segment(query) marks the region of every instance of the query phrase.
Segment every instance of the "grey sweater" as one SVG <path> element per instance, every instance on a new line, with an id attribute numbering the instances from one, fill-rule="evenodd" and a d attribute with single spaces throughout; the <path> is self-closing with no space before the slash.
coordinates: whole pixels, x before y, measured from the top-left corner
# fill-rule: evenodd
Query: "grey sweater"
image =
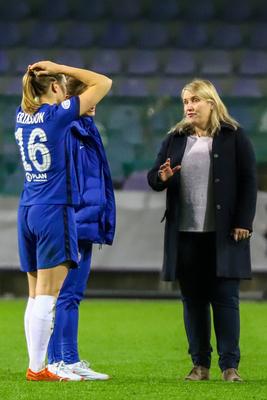
<path id="1" fill-rule="evenodd" d="M 180 173 L 181 177 L 180 195 L 181 213 L 180 211 L 179 231 L 196 232 L 208 232 L 215 231 L 215 227 L 212 184 L 212 160 L 211 156 L 212 148 L 212 137 L 199 137 L 195 135 L 188 136 L 185 152 L 181 164 L 182 168 Z"/>

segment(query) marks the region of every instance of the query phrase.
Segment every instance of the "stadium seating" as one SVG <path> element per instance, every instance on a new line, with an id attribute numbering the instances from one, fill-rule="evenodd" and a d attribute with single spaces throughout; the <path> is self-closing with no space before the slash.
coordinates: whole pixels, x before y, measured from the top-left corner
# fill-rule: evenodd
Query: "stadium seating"
<path id="1" fill-rule="evenodd" d="M 27 47 L 36 49 L 37 48 L 50 48 L 58 43 L 58 37 L 59 33 L 58 29 L 58 25 L 50 22 L 42 22 L 41 25 L 39 21 L 36 20 L 29 22 L 27 28 L 27 32 L 23 41 L 23 46 L 27 46 Z"/>
<path id="2" fill-rule="evenodd" d="M 218 24 L 213 30 L 211 40 L 211 44 L 214 48 L 218 48 L 229 49 L 241 47 L 243 44 L 243 39 L 241 29 L 239 25 L 226 23 L 224 24 Z"/>
<path id="3" fill-rule="evenodd" d="M 32 58 L 52 55 L 54 60 L 70 60 L 77 66 L 86 66 L 116 76 L 118 80 L 117 88 L 111 92 L 115 95 L 136 96 L 154 95 L 160 87 L 160 93 L 165 92 L 171 77 L 177 75 L 178 80 L 181 75 L 191 78 L 202 75 L 211 79 L 225 79 L 221 86 L 223 94 L 231 96 L 239 85 L 239 74 L 253 81 L 246 83 L 255 89 L 267 72 L 266 60 L 267 32 L 266 22 L 267 18 L 263 0 L 237 0 L 233 2 L 229 0 L 203 0 L 192 5 L 185 0 L 143 0 L 131 0 L 124 2 L 117 0 L 91 0 L 89 5 L 87 0 L 48 0 L 45 7 L 40 7 L 41 0 L 22 0 L 18 3 L 14 0 L 0 3 L 0 23 L 1 73 L 15 78 L 24 71 L 24 67 Z M 247 90 L 253 97 L 258 90 Z M 259 90 L 265 95 L 266 84 Z M 142 75 L 147 76 L 150 80 L 142 80 Z M 72 49 L 77 52 L 68 53 Z M 171 87 L 171 93 L 176 92 Z M 66 52 L 66 56 L 61 55 Z"/>
<path id="4" fill-rule="evenodd" d="M 248 21 L 253 15 L 253 5 L 257 2 L 253 2 L 249 0 L 237 0 L 233 1 L 231 0 L 227 0 L 221 2 L 218 8 L 219 14 L 221 18 L 227 21 L 235 22 L 239 23 L 241 22 Z"/>
<path id="5" fill-rule="evenodd" d="M 85 67 L 85 63 L 81 54 L 81 53 L 75 50 L 60 50 L 53 53 L 51 53 L 51 58 L 56 62 L 61 64 L 72 65 L 78 68 L 83 68 Z"/>
<path id="6" fill-rule="evenodd" d="M 186 78 L 182 79 L 172 78 L 162 78 L 157 81 L 156 86 L 156 93 L 160 96 L 168 96 L 177 97 L 179 96 L 181 91 L 185 84 L 186 84 L 187 80 Z"/>
<path id="7" fill-rule="evenodd" d="M 144 21 L 139 25 L 137 34 L 136 45 L 139 48 L 147 48 L 152 49 L 161 48 L 167 45 L 169 37 L 168 34 L 168 28 L 166 24 L 161 24 L 157 22 L 152 22 Z"/>
<path id="8" fill-rule="evenodd" d="M 21 77 L 14 77 L 7 79 L 5 78 L 3 83 L 2 84 L 2 90 L 1 92 L 8 96 L 11 95 L 16 95 L 21 92 L 22 85 L 21 81 Z M 15 120 L 12 120 L 12 124 L 13 122 Z"/>
<path id="9" fill-rule="evenodd" d="M 184 10 L 183 17 L 187 20 L 194 22 L 203 21 L 207 21 L 213 19 L 216 15 L 216 9 L 215 11 L 214 1 L 210 0 L 202 0 L 201 2 L 197 2 L 193 3 L 187 2 L 184 3 Z"/>
<path id="10" fill-rule="evenodd" d="M 43 8 L 43 0 L 0 1 L 0 94 L 0 114 L 8 117 L 0 120 L 0 160 L 14 152 L 13 144 L 11 112 L 19 101 L 17 96 L 21 93 L 21 77 L 28 65 L 39 59 L 50 59 L 60 63 L 91 69 L 109 75 L 113 80 L 112 89 L 104 103 L 99 105 L 97 113 L 106 133 L 108 154 L 111 160 L 112 172 L 116 182 L 121 182 L 133 171 L 142 171 L 151 164 L 163 136 L 182 114 L 179 97 L 182 89 L 187 82 L 196 77 L 210 79 L 215 85 L 220 95 L 225 97 L 231 107 L 230 111 L 254 134 L 258 162 L 263 162 L 267 149 L 259 132 L 261 120 L 266 113 L 265 101 L 260 99 L 267 95 L 267 9 L 265 0 L 202 0 L 193 4 L 185 0 L 47 0 Z M 135 174 L 124 186 L 135 187 Z M 5 103 L 7 98 L 12 100 L 12 107 Z M 16 158 L 11 164 L 16 166 Z"/>
<path id="11" fill-rule="evenodd" d="M 20 45 L 21 43 L 21 37 L 19 27 L 17 23 L 13 22 L 2 22 L 1 20 L 0 27 L 0 48 L 7 48 Z"/>
<path id="12" fill-rule="evenodd" d="M 180 3 L 175 0 L 157 0 L 150 3 L 150 7 L 148 13 L 147 11 L 147 16 L 149 19 L 162 21 L 171 20 L 178 18 L 179 18 L 180 14 Z"/>
<path id="13" fill-rule="evenodd" d="M 138 50 L 131 52 L 131 54 L 128 62 L 128 66 L 127 70 L 129 74 L 137 74 L 146 75 L 153 74 L 157 73 L 159 67 L 158 66 L 158 60 L 156 55 L 155 52 L 148 50 Z"/>
<path id="14" fill-rule="evenodd" d="M 82 21 L 94 21 L 103 18 L 108 15 L 108 11 L 107 2 L 106 0 L 90 0 L 90 4 L 89 5 L 88 0 L 73 0 L 70 4 L 70 13 L 71 17 L 75 20 Z"/>
<path id="15" fill-rule="evenodd" d="M 176 34 L 176 38 L 174 41 L 174 45 L 179 48 L 195 49 L 206 46 L 208 42 L 208 30 L 206 26 L 207 25 L 197 23 L 191 24 L 193 23 L 186 23 L 178 30 L 177 30 Z"/>
<path id="16" fill-rule="evenodd" d="M 231 93 L 232 96 L 241 97 L 252 97 L 250 98 L 256 97 L 260 98 L 263 94 L 261 87 L 258 81 L 254 79 L 247 79 L 243 78 L 241 79 L 237 79 L 234 83 Z"/>
<path id="17" fill-rule="evenodd" d="M 101 73 L 110 74 L 117 74 L 122 71 L 121 70 L 121 60 L 119 54 L 119 53 L 114 50 L 108 49 L 103 49 L 103 50 L 95 52 L 92 59 L 88 61 L 88 67 L 93 70 Z"/>
<path id="18" fill-rule="evenodd" d="M 95 34 L 91 26 L 88 22 L 77 22 L 72 21 L 72 22 L 65 24 L 61 31 L 60 38 L 60 42 L 67 48 L 77 48 L 75 49 L 87 48 L 93 45 L 95 38 Z"/>
<path id="19" fill-rule="evenodd" d="M 128 0 L 124 2 L 121 2 L 117 0 L 118 1 L 114 1 L 113 6 L 110 10 L 110 15 L 112 19 L 125 20 L 132 20 L 140 17 L 142 11 L 141 8 L 141 0 Z"/>
<path id="20" fill-rule="evenodd" d="M 131 36 L 130 32 L 126 24 L 121 22 L 111 22 L 102 27 L 104 28 L 97 43 L 100 46 L 104 48 L 106 47 L 109 48 L 124 48 L 128 45 L 130 44 L 130 40 Z"/>
<path id="21" fill-rule="evenodd" d="M 196 66 L 193 52 L 180 50 L 176 50 L 171 52 L 167 58 L 164 69 L 165 74 L 168 75 L 182 75 L 180 74 L 193 75 L 196 71 Z"/>
<path id="22" fill-rule="evenodd" d="M 259 49 L 266 50 L 267 46 L 267 27 L 266 23 L 264 24 L 255 24 L 251 29 L 248 41 L 249 46 L 254 49 Z"/>
<path id="23" fill-rule="evenodd" d="M 115 94 L 119 96 L 145 97 L 150 95 L 148 94 L 150 94 L 147 82 L 144 79 L 140 78 L 124 78 L 117 81 L 117 87 L 115 91 Z"/>
<path id="24" fill-rule="evenodd" d="M 16 0 L 9 0 L 7 1 L 1 1 L 0 4 L 0 10 L 1 20 L 4 21 L 18 21 L 23 19 L 29 17 L 30 13 L 30 3 L 25 0 L 20 0 L 19 2 Z"/>
<path id="25" fill-rule="evenodd" d="M 227 75 L 232 73 L 233 71 L 233 67 L 230 55 L 227 51 L 219 50 L 213 50 L 211 51 L 207 51 L 202 59 L 200 63 L 200 67 L 201 75 L 209 76 L 220 75 Z"/>
<path id="26" fill-rule="evenodd" d="M 10 61 L 7 52 L 3 50 L 0 50 L 0 73 L 4 73 L 8 72 L 10 65 Z"/>
<path id="27" fill-rule="evenodd" d="M 15 56 L 14 64 L 14 68 L 15 72 L 21 75 L 21 74 L 25 73 L 28 66 L 28 65 L 33 64 L 36 60 L 40 60 L 45 58 L 43 51 L 39 50 L 35 50 L 29 49 L 27 52 L 23 51 L 18 51 Z"/>
<path id="28" fill-rule="evenodd" d="M 62 20 L 60 19 L 68 18 L 70 15 L 68 6 L 68 2 L 65 0 L 46 0 L 45 3 L 45 7 L 43 2 L 37 1 L 31 2 L 32 6 L 32 15 L 33 17 L 41 20 L 40 26 L 43 23 L 41 22 L 45 21 Z"/>
<path id="29" fill-rule="evenodd" d="M 246 51 L 243 55 L 240 64 L 239 72 L 242 74 L 250 75 L 254 76 L 261 75 L 266 75 L 267 73 L 267 53 L 262 51 Z"/>

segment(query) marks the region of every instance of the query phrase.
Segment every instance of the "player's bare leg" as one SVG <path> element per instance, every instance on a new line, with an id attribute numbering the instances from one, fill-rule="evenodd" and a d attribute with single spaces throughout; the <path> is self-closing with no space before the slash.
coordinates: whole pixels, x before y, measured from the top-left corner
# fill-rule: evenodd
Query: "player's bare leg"
<path id="1" fill-rule="evenodd" d="M 35 287 L 35 298 L 33 307 L 31 313 L 29 323 L 30 351 L 30 359 L 29 368 L 26 375 L 28 380 L 42 380 L 55 381 L 66 380 L 50 372 L 45 366 L 45 361 L 48 343 L 53 329 L 53 325 L 56 299 L 66 276 L 68 271 L 68 263 L 65 263 L 52 268 L 38 270 L 37 275 L 36 282 L 33 276 L 30 275 L 29 282 L 29 289 L 33 295 L 34 293 L 34 283 L 36 283 Z"/>

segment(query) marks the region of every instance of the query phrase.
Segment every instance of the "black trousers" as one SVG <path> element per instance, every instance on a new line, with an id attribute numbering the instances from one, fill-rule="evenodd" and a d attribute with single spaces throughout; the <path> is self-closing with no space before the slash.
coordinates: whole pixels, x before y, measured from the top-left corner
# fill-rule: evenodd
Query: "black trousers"
<path id="1" fill-rule="evenodd" d="M 222 371 L 228 368 L 237 368 L 240 360 L 239 338 L 240 334 L 239 295 L 239 288 L 240 280 L 236 279 L 220 278 L 216 277 L 216 256 L 215 233 L 202 233 L 180 232 L 178 258 L 177 275 L 180 285 L 183 304 L 185 328 L 189 344 L 189 351 L 194 365 L 202 365 L 209 369 L 211 361 L 211 356 L 212 348 L 210 343 L 211 329 L 211 307 L 213 312 L 213 320 L 217 345 L 217 349 L 219 356 L 219 365 Z"/>

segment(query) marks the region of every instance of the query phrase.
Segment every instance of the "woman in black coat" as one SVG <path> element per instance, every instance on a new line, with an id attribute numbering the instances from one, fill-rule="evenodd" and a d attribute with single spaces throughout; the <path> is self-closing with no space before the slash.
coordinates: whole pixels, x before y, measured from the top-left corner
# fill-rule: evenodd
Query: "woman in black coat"
<path id="1" fill-rule="evenodd" d="M 222 378 L 227 381 L 241 381 L 238 369 L 240 359 L 239 340 L 240 323 L 239 318 L 239 287 L 240 279 L 249 279 L 251 275 L 250 246 L 249 242 L 252 231 L 252 225 L 255 214 L 257 186 L 256 181 L 256 163 L 252 145 L 237 122 L 231 117 L 213 85 L 207 80 L 194 80 L 185 86 L 181 95 L 184 107 L 184 117 L 169 133 L 163 142 L 155 163 L 148 175 L 149 185 L 156 191 L 167 189 L 165 217 L 166 221 L 164 243 L 163 279 L 171 281 L 179 279 L 183 303 L 185 325 L 193 367 L 186 380 L 208 380 L 212 349 L 210 343 L 211 326 L 210 317 L 210 304 L 213 311 L 214 326 Z"/>

